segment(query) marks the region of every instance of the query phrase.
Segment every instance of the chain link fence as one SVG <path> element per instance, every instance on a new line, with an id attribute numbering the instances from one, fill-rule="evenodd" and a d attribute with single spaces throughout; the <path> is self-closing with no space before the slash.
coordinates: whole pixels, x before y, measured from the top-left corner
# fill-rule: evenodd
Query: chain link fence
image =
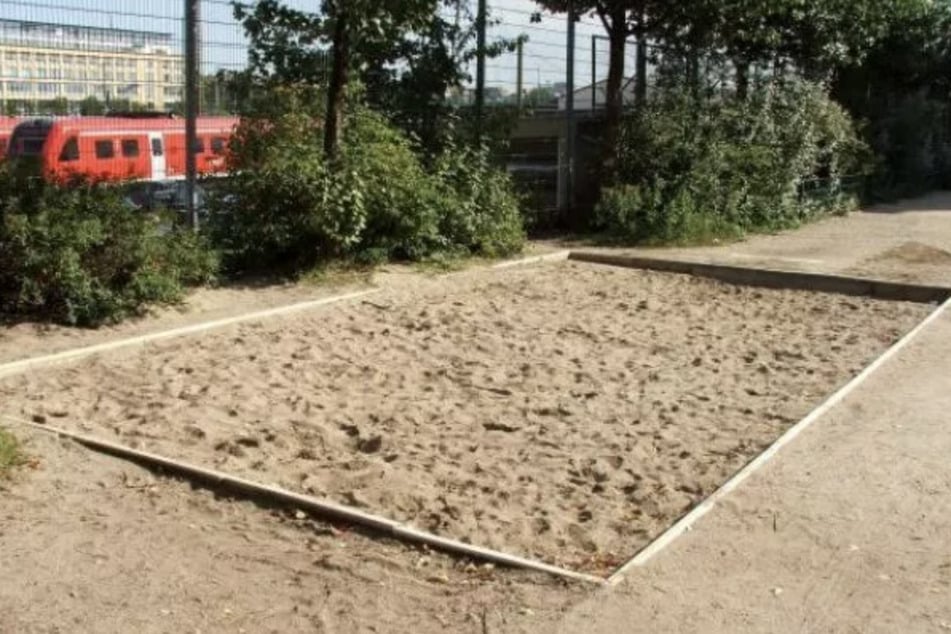
<path id="1" fill-rule="evenodd" d="M 85 165 L 87 170 L 143 181 L 174 181 L 172 198 L 196 220 L 195 201 L 201 202 L 199 176 L 223 171 L 227 129 L 242 112 L 247 96 L 235 80 L 249 68 L 250 40 L 235 8 L 253 8 L 254 2 L 238 4 L 230 0 L 127 0 L 119 6 L 106 0 L 3 0 L 0 4 L 0 145 L 9 145 L 16 122 L 35 117 L 64 117 L 87 123 L 75 125 L 79 148 L 57 148 L 55 159 Z M 594 194 L 587 175 L 597 158 L 599 123 L 605 107 L 609 58 L 604 26 L 595 14 L 568 15 L 544 13 L 532 0 L 452 0 L 439 3 L 439 15 L 458 36 L 453 53 L 463 72 L 459 81 L 439 96 L 439 107 L 452 108 L 464 122 L 474 120 L 503 142 L 501 159 L 522 187 L 539 224 Z M 647 55 L 647 80 L 656 81 L 666 58 L 662 51 L 629 43 L 624 56 L 623 102 L 632 106 L 638 52 Z M 319 10 L 316 0 L 286 0 L 281 4 L 307 13 Z M 397 60 L 382 69 L 396 76 L 408 70 Z M 27 152 L 35 146 L 20 139 L 17 151 Z M 43 133 L 44 124 L 31 128 L 31 139 Z M 430 117 L 430 108 L 421 108 L 417 119 Z"/>

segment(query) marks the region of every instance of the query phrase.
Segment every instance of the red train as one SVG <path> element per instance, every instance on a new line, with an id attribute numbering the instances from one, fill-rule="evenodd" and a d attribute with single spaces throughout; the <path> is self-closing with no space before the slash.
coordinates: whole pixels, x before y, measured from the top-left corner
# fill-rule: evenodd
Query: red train
<path id="1" fill-rule="evenodd" d="M 95 180 L 120 181 L 130 180 L 161 181 L 180 179 L 185 176 L 185 120 L 180 118 L 150 117 L 65 117 L 21 120 L 14 129 L 7 148 L 7 158 L 32 158 L 38 159 L 42 174 L 51 180 L 64 181 L 78 175 Z M 199 174 L 223 173 L 227 170 L 226 153 L 229 140 L 238 121 L 235 117 L 200 117 L 197 124 L 198 140 L 196 158 Z"/>
<path id="2" fill-rule="evenodd" d="M 19 121 L 19 119 L 15 117 L 0 116 L 0 161 L 5 157 L 9 141 L 15 127 Z"/>

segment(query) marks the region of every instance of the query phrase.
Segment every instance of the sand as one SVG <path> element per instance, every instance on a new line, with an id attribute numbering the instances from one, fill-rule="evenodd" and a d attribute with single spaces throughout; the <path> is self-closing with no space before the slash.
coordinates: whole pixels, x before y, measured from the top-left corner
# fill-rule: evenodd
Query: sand
<path id="1" fill-rule="evenodd" d="M 153 307 L 140 316 L 112 325 L 105 325 L 98 328 L 78 328 L 25 320 L 13 323 L 0 322 L 0 364 L 162 331 L 287 305 L 319 299 L 333 295 L 362 290 L 369 286 L 366 282 L 356 276 L 341 277 L 324 283 L 281 283 L 197 289 L 188 294 L 180 305 Z"/>
<path id="2" fill-rule="evenodd" d="M 646 566 L 632 571 L 626 582 L 611 592 L 594 593 L 555 623 L 539 624 L 537 634 L 656 634 L 763 634 L 794 633 L 891 634 L 902 632 L 945 634 L 951 630 L 951 454 L 951 311 L 947 311 L 779 454 Z"/>
<path id="3" fill-rule="evenodd" d="M 146 471 L 138 466 L 96 453 L 44 433 L 16 428 L 34 465 L 0 482 L 0 630 L 5 634 L 57 633 L 110 634 L 133 631 L 139 634 L 208 634 L 406 632 L 433 634 L 441 632 L 527 633 L 538 620 L 556 620 L 571 601 L 579 600 L 590 586 L 569 583 L 547 576 L 494 568 L 364 534 L 349 527 L 233 499 Z"/>
<path id="4" fill-rule="evenodd" d="M 0 386 L 3 413 L 41 420 L 364 508 L 434 532 L 601 575 L 625 560 L 924 317 L 929 307 L 810 293 L 742 288 L 681 276 L 569 263 L 435 279 L 327 310 L 254 324 L 7 379 Z"/>

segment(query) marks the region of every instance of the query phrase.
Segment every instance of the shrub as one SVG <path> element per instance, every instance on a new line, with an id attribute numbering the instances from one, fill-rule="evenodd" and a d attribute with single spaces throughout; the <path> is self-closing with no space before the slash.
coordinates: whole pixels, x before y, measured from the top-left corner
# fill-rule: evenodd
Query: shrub
<path id="1" fill-rule="evenodd" d="M 841 177 L 863 167 L 865 152 L 846 113 L 827 98 L 821 87 L 801 82 L 766 87 L 744 100 L 699 102 L 687 92 L 673 87 L 654 95 L 646 107 L 626 121 L 622 130 L 617 184 L 604 192 L 595 214 L 596 227 L 618 239 L 639 242 L 703 242 L 718 237 L 736 237 L 747 231 L 780 229 L 844 207 L 848 197 L 840 191 Z M 805 185 L 818 178 L 833 195 L 818 198 L 804 197 Z"/>
<path id="2" fill-rule="evenodd" d="M 199 237 L 186 232 L 161 232 L 158 220 L 133 211 L 112 187 L 88 183 L 74 183 L 67 187 L 44 184 L 36 180 L 25 181 L 5 166 L 0 174 L 0 310 L 7 314 L 29 316 L 73 325 L 94 326 L 139 313 L 150 303 L 171 303 L 180 300 L 185 285 L 205 283 L 214 278 L 217 260 Z"/>
<path id="3" fill-rule="evenodd" d="M 452 243 L 475 253 L 491 257 L 500 257 L 521 251 L 525 238 L 518 198 L 509 175 L 492 164 L 489 149 L 485 147 L 465 148 L 451 144 L 435 161 L 435 168 L 446 206 L 440 219 L 440 230 Z"/>
<path id="4" fill-rule="evenodd" d="M 328 259 L 351 258 L 371 263 L 389 260 L 422 260 L 438 254 L 474 253 L 500 256 L 521 248 L 523 237 L 515 193 L 506 175 L 490 163 L 486 152 L 450 148 L 426 162 L 409 138 L 380 115 L 357 105 L 350 106 L 339 154 L 331 164 L 322 150 L 320 96 L 308 90 L 284 88 L 274 91 L 264 106 L 243 119 L 231 148 L 231 177 L 212 202 L 212 234 L 233 270 L 244 271 L 280 268 L 289 273 L 300 272 Z"/>

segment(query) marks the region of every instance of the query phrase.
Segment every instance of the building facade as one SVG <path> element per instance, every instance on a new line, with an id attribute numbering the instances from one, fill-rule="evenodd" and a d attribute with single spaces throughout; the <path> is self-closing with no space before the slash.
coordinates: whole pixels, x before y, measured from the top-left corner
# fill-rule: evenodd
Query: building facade
<path id="1" fill-rule="evenodd" d="M 107 28 L 74 26 L 0 19 L 0 103 L 4 114 L 23 114 L 42 111 L 51 103 L 67 104 L 70 112 L 77 112 L 81 102 L 97 101 L 107 107 L 111 104 L 157 110 L 171 110 L 181 102 L 183 91 L 183 56 L 175 50 L 172 34 Z"/>

